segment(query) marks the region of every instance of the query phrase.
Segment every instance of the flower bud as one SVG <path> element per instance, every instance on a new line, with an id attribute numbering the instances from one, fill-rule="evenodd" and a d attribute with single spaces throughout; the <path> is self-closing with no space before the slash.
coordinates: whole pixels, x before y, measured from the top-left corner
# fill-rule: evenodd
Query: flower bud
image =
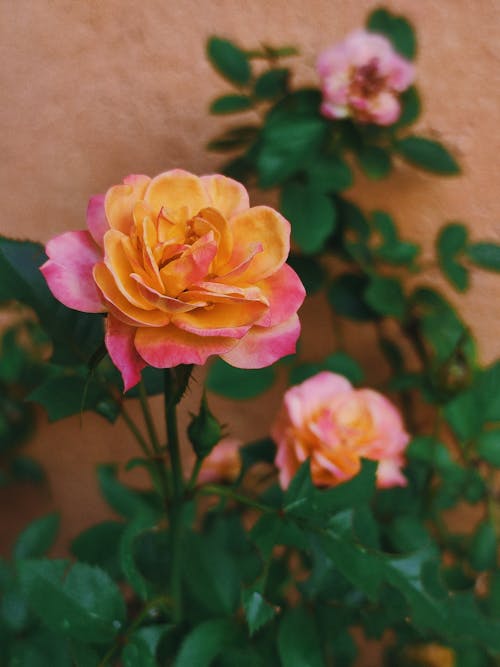
<path id="1" fill-rule="evenodd" d="M 193 415 L 187 430 L 189 439 L 198 458 L 203 459 L 209 455 L 217 443 L 221 440 L 222 434 L 221 426 L 209 409 L 205 392 L 201 400 L 199 414 Z"/>

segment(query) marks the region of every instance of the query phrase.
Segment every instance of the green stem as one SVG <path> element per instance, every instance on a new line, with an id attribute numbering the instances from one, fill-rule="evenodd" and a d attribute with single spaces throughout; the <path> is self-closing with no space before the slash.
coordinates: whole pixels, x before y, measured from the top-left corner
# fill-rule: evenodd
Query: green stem
<path id="1" fill-rule="evenodd" d="M 230 488 L 218 485 L 212 484 L 201 487 L 198 492 L 203 495 L 215 495 L 231 499 L 241 504 L 243 504 L 266 513 L 275 513 L 277 512 L 276 508 L 266 505 L 244 495 L 235 492 Z"/>
<path id="2" fill-rule="evenodd" d="M 145 385 L 143 380 L 141 380 L 139 386 L 139 397 L 145 423 L 151 443 L 156 454 L 160 454 L 160 445 L 150 408 Z"/>
<path id="3" fill-rule="evenodd" d="M 171 369 L 166 369 L 164 373 L 164 397 L 167 443 L 171 461 L 173 480 L 173 497 L 177 502 L 182 498 L 183 492 L 183 474 L 178 435 L 177 417 L 175 397 L 175 370 Z"/>
<path id="4" fill-rule="evenodd" d="M 177 422 L 176 403 L 176 378 L 174 369 L 164 369 L 164 399 L 167 439 L 167 443 L 170 456 L 173 482 L 172 495 L 170 507 L 170 529 L 172 558 L 170 576 L 170 593 L 172 600 L 172 614 L 174 623 L 179 624 L 182 619 L 182 582 L 181 577 L 182 555 L 183 520 L 183 497 L 184 489 L 183 474 L 179 443 Z"/>
<path id="5" fill-rule="evenodd" d="M 190 492 L 194 489 L 203 463 L 204 458 L 197 458 L 192 471 L 189 481 L 187 485 L 187 491 Z"/>

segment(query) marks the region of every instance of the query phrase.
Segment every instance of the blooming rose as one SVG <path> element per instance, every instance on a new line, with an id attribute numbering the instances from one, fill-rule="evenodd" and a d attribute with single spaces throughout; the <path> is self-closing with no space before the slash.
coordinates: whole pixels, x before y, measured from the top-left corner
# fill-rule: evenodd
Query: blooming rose
<path id="1" fill-rule="evenodd" d="M 275 463 L 279 470 L 280 482 L 283 488 L 287 487 L 299 467 L 306 459 L 310 459 L 312 481 L 319 486 L 331 486 L 355 476 L 359 471 L 362 457 L 378 461 L 377 482 L 378 487 L 404 486 L 407 482 L 400 469 L 404 462 L 403 453 L 409 439 L 397 410 L 384 396 L 370 389 L 355 390 L 348 380 L 342 376 L 329 372 L 321 372 L 286 392 L 281 410 L 270 432 L 278 447 Z"/>
<path id="2" fill-rule="evenodd" d="M 324 51 L 318 58 L 317 67 L 322 83 L 323 101 L 321 110 L 324 115 L 331 118 L 354 117 L 357 121 L 372 123 L 379 125 L 390 125 L 398 119 L 401 111 L 398 95 L 410 86 L 414 78 L 414 69 L 411 63 L 396 53 L 388 39 L 381 35 L 358 30 L 349 35 L 344 41 Z"/>
<path id="3" fill-rule="evenodd" d="M 207 457 L 203 461 L 201 469 L 198 477 L 198 481 L 203 484 L 207 483 L 226 482 L 234 482 L 239 476 L 241 469 L 241 459 L 239 451 L 242 443 L 238 440 L 233 438 L 226 438 L 221 440 Z"/>
<path id="4" fill-rule="evenodd" d="M 294 351 L 300 328 L 297 312 L 304 298 L 304 288 L 294 271 L 285 263 L 289 250 L 290 225 L 278 212 L 266 206 L 249 208 L 248 192 L 238 182 L 220 175 L 198 177 L 186 171 L 172 170 L 152 178 L 134 174 L 106 192 L 90 199 L 87 215 L 88 230 L 68 232 L 49 240 L 46 249 L 49 258 L 41 269 L 54 296 L 67 306 L 85 312 L 107 312 L 105 342 L 111 358 L 122 374 L 126 390 L 136 384 L 145 365 L 166 368 L 182 364 L 203 364 L 210 355 L 220 355 L 227 363 L 240 368 L 261 368 Z"/>

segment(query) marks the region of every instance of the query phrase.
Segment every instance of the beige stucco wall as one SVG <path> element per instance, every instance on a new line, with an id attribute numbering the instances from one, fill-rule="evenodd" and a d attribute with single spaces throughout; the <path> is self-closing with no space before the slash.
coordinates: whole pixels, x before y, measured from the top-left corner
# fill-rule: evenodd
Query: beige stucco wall
<path id="1" fill-rule="evenodd" d="M 314 81 L 313 65 L 317 52 L 363 23 L 366 12 L 376 4 L 369 0 L 180 0 L 87 0 L 0 0 L 1 142 L 2 233 L 43 240 L 64 230 L 82 228 L 88 196 L 104 190 L 130 172 L 153 174 L 178 165 L 201 174 L 216 170 L 219 159 L 204 151 L 204 145 L 223 124 L 206 113 L 210 99 L 225 90 L 225 85 L 213 72 L 204 58 L 204 43 L 210 34 L 229 36 L 250 49 L 262 42 L 299 45 L 302 55 L 297 61 L 299 81 Z M 465 172 L 460 178 L 447 179 L 427 176 L 402 165 L 387 181 L 377 185 L 360 180 L 356 194 L 366 207 L 385 207 L 395 214 L 408 236 L 430 246 L 436 229 L 444 220 L 468 221 L 474 238 L 500 239 L 500 222 L 497 198 L 498 137 L 500 4 L 497 0 L 394 0 L 386 5 L 410 17 L 419 30 L 418 80 L 426 106 L 420 129 L 445 141 L 459 156 Z M 97 497 L 93 470 L 95 462 L 127 458 L 136 450 L 122 424 L 112 428 L 97 417 L 86 416 L 82 428 L 76 418 L 49 427 L 41 414 L 39 432 L 30 449 L 46 466 L 51 490 L 20 490 L 0 496 L 0 549 L 10 541 L 16 525 L 55 506 L 63 511 L 63 533 L 60 549 L 80 528 L 104 516 L 105 509 Z M 477 272 L 470 293 L 462 299 L 462 309 L 481 341 L 484 361 L 500 355 L 499 277 Z M 213 406 L 236 434 L 264 435 L 279 399 L 279 390 L 244 407 L 216 399 Z M 319 355 L 331 351 L 333 344 L 321 303 L 315 299 L 304 310 L 306 348 Z M 353 343 L 364 349 L 365 332 Z M 192 401 L 198 399 L 199 387 L 193 388 Z"/>

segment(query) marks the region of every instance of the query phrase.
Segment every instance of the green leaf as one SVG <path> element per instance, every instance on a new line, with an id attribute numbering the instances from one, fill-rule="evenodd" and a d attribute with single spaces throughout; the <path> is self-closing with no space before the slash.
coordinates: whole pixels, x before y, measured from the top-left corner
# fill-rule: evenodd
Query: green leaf
<path id="1" fill-rule="evenodd" d="M 473 537 L 470 553 L 470 561 L 473 568 L 478 571 L 494 569 L 497 563 L 497 541 L 494 526 L 490 518 L 480 523 Z"/>
<path id="2" fill-rule="evenodd" d="M 29 641 L 25 636 L 12 644 L 10 655 L 9 667 L 73 667 L 67 641 L 59 635 L 48 631 L 42 628 L 39 628 L 29 636 Z"/>
<path id="3" fill-rule="evenodd" d="M 123 667 L 151 667 L 157 667 L 157 663 L 155 655 L 151 651 L 147 643 L 139 636 L 132 636 L 131 638 L 123 650 L 121 656 L 123 663 Z"/>
<path id="4" fill-rule="evenodd" d="M 359 507 L 369 503 L 375 492 L 375 485 L 377 465 L 376 462 L 364 459 L 362 465 L 360 472 L 351 479 L 347 481 L 340 483 L 331 489 L 316 491 L 315 498 L 315 507 L 318 512 L 327 515 L 332 515 L 336 512 Z"/>
<path id="5" fill-rule="evenodd" d="M 66 568 L 66 561 L 35 560 L 28 560 L 19 562 L 18 569 L 21 587 L 31 607 L 49 629 L 79 641 L 98 644 L 111 642 L 125 623 L 125 604 L 118 588 L 105 572 L 94 567 L 81 563 L 74 564 L 64 579 L 63 574 Z"/>
<path id="6" fill-rule="evenodd" d="M 460 169 L 454 158 L 441 143 L 418 136 L 409 136 L 397 141 L 394 148 L 409 162 L 428 171 L 445 175 L 452 175 L 460 173 Z"/>
<path id="7" fill-rule="evenodd" d="M 372 220 L 375 228 L 382 238 L 382 244 L 376 250 L 376 254 L 383 260 L 390 263 L 399 265 L 400 264 L 410 265 L 412 263 L 419 251 L 419 247 L 415 244 L 399 240 L 398 230 L 395 223 L 391 216 L 386 212 L 377 210 L 372 213 Z"/>
<path id="8" fill-rule="evenodd" d="M 101 660 L 98 654 L 90 647 L 82 643 L 72 641 L 70 649 L 73 662 L 71 667 L 99 667 Z"/>
<path id="9" fill-rule="evenodd" d="M 286 611 L 281 621 L 278 632 L 278 650 L 282 666 L 287 667 L 326 667 L 322 653 L 318 631 L 313 616 L 302 607 L 292 609 Z"/>
<path id="10" fill-rule="evenodd" d="M 421 112 L 421 102 L 416 86 L 411 86 L 401 94 L 399 99 L 401 104 L 402 109 L 401 114 L 394 126 L 397 128 L 412 124 L 417 120 Z"/>
<path id="11" fill-rule="evenodd" d="M 237 608 L 240 597 L 240 580 L 235 562 L 224 548 L 214 540 L 204 539 L 199 535 L 192 533 L 186 537 L 184 545 L 183 567 L 184 579 L 191 593 L 198 603 L 215 614 L 223 614 L 230 615 Z"/>
<path id="12" fill-rule="evenodd" d="M 283 507 L 285 512 L 295 511 L 298 508 L 308 503 L 314 494 L 314 487 L 312 483 L 310 468 L 310 462 L 308 458 L 300 467 L 295 474 L 290 484 L 285 493 Z"/>
<path id="13" fill-rule="evenodd" d="M 307 166 L 308 178 L 313 187 L 320 191 L 331 194 L 345 190 L 351 187 L 353 183 L 353 176 L 352 171 L 348 164 L 339 156 L 334 155 L 330 156 L 320 156 Z"/>
<path id="14" fill-rule="evenodd" d="M 364 293 L 366 301 L 375 311 L 381 315 L 401 319 L 405 316 L 406 310 L 406 302 L 401 283 L 398 279 L 374 275 Z"/>
<path id="15" fill-rule="evenodd" d="M 249 61 L 245 53 L 238 47 L 228 40 L 216 37 L 212 37 L 208 40 L 207 47 L 207 54 L 210 61 L 216 70 L 231 83 L 238 85 L 245 85 L 250 82 L 251 74 L 251 70 Z"/>
<path id="16" fill-rule="evenodd" d="M 47 412 L 50 421 L 55 421 L 80 413 L 84 410 L 92 410 L 100 414 L 112 423 L 116 420 L 119 414 L 119 406 L 111 397 L 107 391 L 98 382 L 91 378 L 87 378 L 81 375 L 64 375 L 50 378 L 44 382 L 28 395 L 28 400 L 36 402 L 43 406 Z"/>
<path id="17" fill-rule="evenodd" d="M 282 190 L 280 207 L 285 217 L 292 223 L 292 238 L 304 253 L 313 253 L 321 251 L 326 240 L 335 229 L 336 213 L 335 207 L 330 197 L 311 186 L 289 180 L 284 186 Z"/>
<path id="18" fill-rule="evenodd" d="M 240 637 L 240 633 L 238 629 L 231 620 L 223 618 L 221 619 L 212 619 L 204 622 L 197 626 L 187 635 L 175 660 L 174 667 L 209 667 L 218 656 L 229 646 L 236 643 Z"/>
<path id="19" fill-rule="evenodd" d="M 364 293 L 369 281 L 364 276 L 346 273 L 335 279 L 332 283 L 328 292 L 328 299 L 334 311 L 338 315 L 343 316 L 356 321 L 371 321 L 378 318 L 376 311 L 372 309 L 364 299 Z"/>
<path id="20" fill-rule="evenodd" d="M 115 521 L 104 521 L 90 527 L 79 534 L 71 543 L 71 552 L 78 560 L 89 564 L 98 566 L 105 571 L 114 579 L 121 577 L 121 570 L 119 560 L 119 552 L 118 548 L 126 524 Z"/>
<path id="21" fill-rule="evenodd" d="M 124 576 L 138 596 L 144 600 L 148 599 L 152 595 L 154 590 L 150 582 L 146 580 L 143 572 L 139 569 L 136 557 L 137 551 L 136 549 L 139 538 L 156 525 L 158 517 L 149 511 L 142 511 L 133 518 L 126 526 L 122 534 L 119 545 L 119 550 L 120 568 Z"/>
<path id="22" fill-rule="evenodd" d="M 346 353 L 344 352 L 337 352 L 328 356 L 323 363 L 324 368 L 334 373 L 338 373 L 345 376 L 354 384 L 360 384 L 364 378 L 364 371 L 355 359 Z"/>
<path id="23" fill-rule="evenodd" d="M 277 97 L 286 93 L 289 76 L 289 70 L 285 68 L 280 68 L 278 69 L 270 69 L 258 77 L 255 83 L 254 91 L 256 96 L 261 99 L 272 99 Z"/>
<path id="24" fill-rule="evenodd" d="M 34 521 L 19 535 L 14 545 L 12 554 L 14 559 L 35 558 L 43 556 L 52 546 L 56 539 L 60 523 L 60 517 L 57 513 L 52 513 Z"/>
<path id="25" fill-rule="evenodd" d="M 260 592 L 253 590 L 243 591 L 243 606 L 251 637 L 262 627 L 274 618 L 276 614 L 276 609 L 264 599 Z"/>
<path id="26" fill-rule="evenodd" d="M 485 432 L 480 435 L 477 440 L 477 452 L 478 456 L 495 467 L 500 468 L 500 428 L 496 428 Z"/>
<path id="27" fill-rule="evenodd" d="M 267 561 L 271 558 L 274 547 L 278 545 L 282 545 L 305 550 L 308 548 L 308 541 L 302 529 L 291 519 L 273 514 L 264 514 L 253 527 L 250 532 L 250 538 L 260 551 L 263 561 Z"/>
<path id="28" fill-rule="evenodd" d="M 487 242 L 480 242 L 478 243 L 470 244 L 466 249 L 467 255 L 471 262 L 482 268 L 496 272 L 500 271 L 500 244 L 498 244 Z"/>
<path id="29" fill-rule="evenodd" d="M 390 173 L 392 165 L 390 153 L 386 150 L 380 147 L 374 146 L 366 146 L 357 155 L 359 164 L 363 172 L 369 179 L 378 180 L 385 178 Z"/>
<path id="30" fill-rule="evenodd" d="M 497 389 L 500 381 L 500 362 L 496 362 L 489 367 L 477 373 L 472 386 L 445 405 L 444 413 L 446 418 L 456 435 L 464 442 L 474 439 L 480 435 L 483 425 L 489 422 L 500 421 L 500 396 Z"/>
<path id="31" fill-rule="evenodd" d="M 442 228 L 437 239 L 436 243 L 438 259 L 440 266 L 444 274 L 455 288 L 460 291 L 464 291 L 468 288 L 469 278 L 467 269 L 458 262 L 457 257 L 463 253 L 467 245 L 468 232 L 465 226 L 459 223 L 451 223 Z"/>
<path id="32" fill-rule="evenodd" d="M 404 17 L 393 14 L 385 9 L 381 8 L 373 11 L 369 16 L 367 22 L 367 27 L 371 32 L 375 32 L 386 36 L 391 42 L 395 50 L 408 59 L 413 60 L 416 54 L 417 47 L 415 34 L 411 25 Z"/>
<path id="33" fill-rule="evenodd" d="M 311 257 L 303 256 L 295 254 L 291 254 L 288 259 L 287 262 L 297 273 L 306 290 L 307 294 L 311 295 L 316 293 L 322 289 L 326 278 L 326 272 L 318 259 Z"/>
<path id="34" fill-rule="evenodd" d="M 260 187 L 268 188 L 285 182 L 293 175 L 304 168 L 305 164 L 317 154 L 323 142 L 327 127 L 325 119 L 309 113 L 295 112 L 285 109 L 269 115 L 264 126 L 261 139 L 262 143 L 257 159 Z"/>
<path id="35" fill-rule="evenodd" d="M 275 370 L 272 366 L 260 369 L 241 369 L 233 367 L 222 360 L 218 358 L 211 365 L 208 372 L 206 382 L 206 386 L 208 390 L 220 395 L 233 399 L 245 399 L 254 398 L 270 388 L 273 384 L 275 380 Z"/>
<path id="36" fill-rule="evenodd" d="M 115 512 L 127 518 L 132 518 L 141 513 L 151 513 L 151 506 L 141 494 L 141 493 L 125 486 L 117 478 L 117 473 L 118 467 L 114 464 L 100 464 L 97 469 L 97 474 L 100 491 L 105 499 Z"/>
<path id="37" fill-rule="evenodd" d="M 24 597 L 12 581 L 11 587 L 3 593 L 0 599 L 0 623 L 5 625 L 10 631 L 16 633 L 21 633 L 26 631 L 33 620 Z"/>
<path id="38" fill-rule="evenodd" d="M 220 97 L 213 101 L 210 107 L 210 112 L 213 114 L 227 114 L 250 110 L 253 106 L 252 100 L 248 95 L 229 94 Z"/>

